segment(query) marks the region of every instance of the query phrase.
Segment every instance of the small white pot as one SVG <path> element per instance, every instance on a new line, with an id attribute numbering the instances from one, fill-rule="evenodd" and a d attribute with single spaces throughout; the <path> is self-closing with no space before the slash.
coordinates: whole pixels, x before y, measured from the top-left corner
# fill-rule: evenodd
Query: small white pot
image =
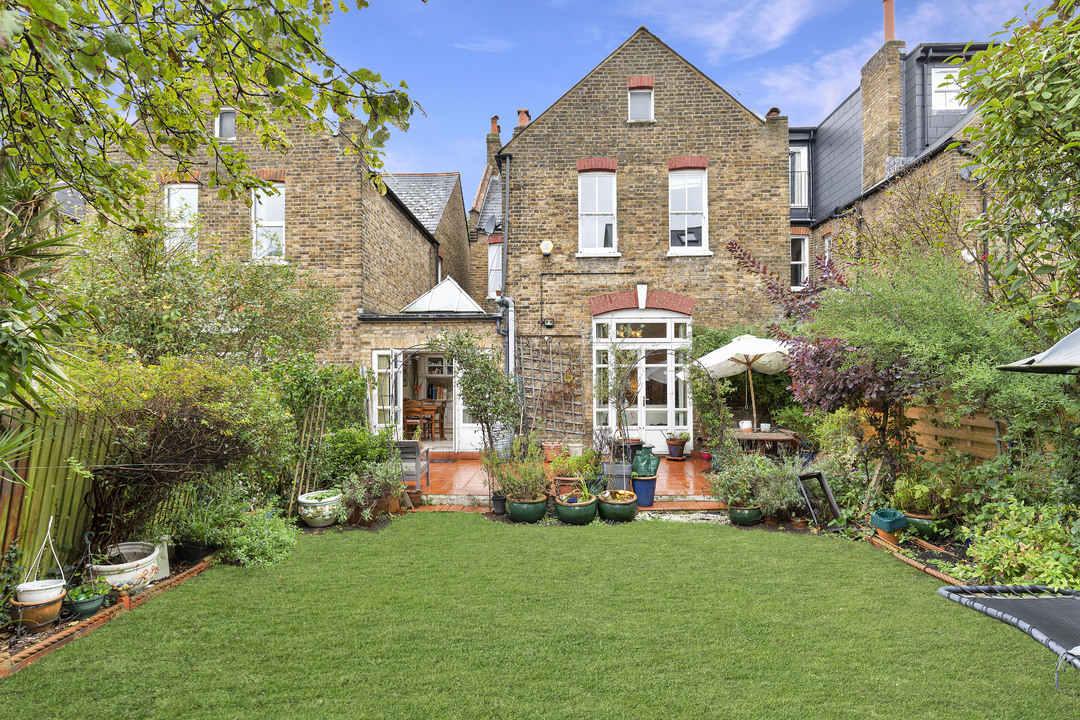
<path id="1" fill-rule="evenodd" d="M 334 496 L 323 499 L 315 499 L 311 497 L 326 491 L 315 491 L 311 493 L 306 493 L 298 497 L 298 507 L 300 516 L 309 527 L 326 527 L 335 523 L 334 510 L 341 501 L 343 496 L 340 492 Z"/>
<path id="2" fill-rule="evenodd" d="M 16 586 L 16 600 L 21 603 L 28 604 L 36 604 L 48 602 L 61 596 L 64 591 L 64 581 L 60 579 L 48 579 L 25 582 Z"/>
<path id="3" fill-rule="evenodd" d="M 767 423 L 760 423 L 759 427 L 761 432 L 770 432 L 771 430 L 771 424 Z"/>
<path id="4" fill-rule="evenodd" d="M 116 592 L 126 591 L 131 595 L 146 588 L 154 578 L 158 571 L 157 563 L 159 554 L 158 548 L 151 543 L 139 542 L 121 543 L 117 546 L 122 553 L 129 554 L 146 554 L 142 558 L 126 563 L 103 565 L 90 565 L 92 575 L 105 579 Z"/>
<path id="5" fill-rule="evenodd" d="M 753 421 L 740 421 L 739 424 L 740 431 L 747 432 L 751 431 L 753 428 Z"/>
<path id="6" fill-rule="evenodd" d="M 567 446 L 570 456 L 580 456 L 582 453 L 584 448 L 584 444 L 580 443 L 568 443 Z"/>

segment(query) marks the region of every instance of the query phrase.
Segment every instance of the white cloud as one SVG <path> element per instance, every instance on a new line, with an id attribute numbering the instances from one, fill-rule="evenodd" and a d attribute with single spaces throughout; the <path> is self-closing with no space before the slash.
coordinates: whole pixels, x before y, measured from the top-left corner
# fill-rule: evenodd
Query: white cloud
<path id="1" fill-rule="evenodd" d="M 756 93 L 764 104 L 778 105 L 795 126 L 817 124 L 859 85 L 862 65 L 883 45 L 883 32 L 876 32 L 863 37 L 847 47 L 828 52 L 813 59 L 761 71 L 757 75 L 757 81 L 763 89 Z M 921 43 L 942 42 L 965 43 L 972 40 L 985 40 L 1011 18 L 1023 13 L 1025 0 L 939 0 L 922 2 L 910 10 L 897 10 L 897 38 L 904 40 L 909 51 Z"/>
<path id="2" fill-rule="evenodd" d="M 489 38 L 470 43 L 454 44 L 453 47 L 464 50 L 476 52 L 502 52 L 510 49 L 514 47 L 514 43 L 504 39 L 494 38 Z"/>
<path id="3" fill-rule="evenodd" d="M 807 20 L 817 15 L 842 9 L 848 3 L 835 0 L 763 0 L 759 2 L 748 2 L 744 0 L 671 0 L 659 4 L 651 0 L 644 0 L 633 5 L 633 12 L 638 15 L 659 17 L 663 23 L 663 34 L 695 39 L 705 46 L 708 60 L 714 64 L 723 58 L 742 59 L 759 55 L 781 46 L 792 37 Z"/>

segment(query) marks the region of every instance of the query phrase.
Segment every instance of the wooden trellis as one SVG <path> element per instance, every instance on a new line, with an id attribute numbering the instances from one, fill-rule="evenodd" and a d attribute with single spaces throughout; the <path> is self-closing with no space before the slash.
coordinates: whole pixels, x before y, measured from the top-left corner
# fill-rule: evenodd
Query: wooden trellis
<path id="1" fill-rule="evenodd" d="M 525 415 L 534 426 L 542 423 L 544 437 L 561 440 L 580 441 L 586 430 L 586 401 L 582 360 L 582 344 L 579 336 L 519 336 L 517 338 L 516 371 L 521 385 Z"/>

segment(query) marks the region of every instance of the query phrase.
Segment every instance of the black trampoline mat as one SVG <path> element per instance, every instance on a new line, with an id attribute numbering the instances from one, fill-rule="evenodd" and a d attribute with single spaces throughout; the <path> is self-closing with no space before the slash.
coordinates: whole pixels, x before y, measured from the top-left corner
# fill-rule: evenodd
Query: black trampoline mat
<path id="1" fill-rule="evenodd" d="M 1021 596 L 1013 597 L 960 595 L 965 599 L 994 609 L 1012 616 L 1031 625 L 1068 650 L 1080 644 L 1080 597 L 1068 596 Z"/>

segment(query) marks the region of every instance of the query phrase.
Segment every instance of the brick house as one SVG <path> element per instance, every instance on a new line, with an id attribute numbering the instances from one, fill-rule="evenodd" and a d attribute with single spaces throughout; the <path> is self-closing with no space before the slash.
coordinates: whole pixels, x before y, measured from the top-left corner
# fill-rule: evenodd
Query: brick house
<path id="1" fill-rule="evenodd" d="M 503 252 L 490 251 L 489 267 L 514 311 L 508 348 L 524 384 L 529 413 L 548 421 L 548 434 L 587 435 L 593 427 L 614 425 L 614 409 L 593 391 L 594 379 L 607 373 L 613 348 L 625 348 L 635 355 L 638 362 L 628 381 L 633 397 L 625 420 L 631 432 L 662 450 L 665 432 L 691 431 L 694 418 L 677 351 L 688 347 L 694 325 L 724 326 L 773 320 L 776 313 L 752 278 L 736 267 L 724 244 L 734 239 L 774 266 L 788 262 L 789 192 L 788 126 L 784 116 L 764 118 L 745 107 L 643 26 L 535 120 L 523 109 L 513 136 L 496 155 L 490 148 L 498 133 L 496 117 L 489 138 L 489 165 L 473 206 L 471 232 Z M 530 384 L 543 369 L 543 345 L 562 340 L 577 356 L 562 360 L 570 368 L 578 368 L 574 395 L 585 399 L 582 408 L 568 408 L 571 419 L 546 415 L 544 390 Z M 497 197 L 509 184 L 507 208 Z M 504 218 L 490 220 L 496 207 Z"/>

